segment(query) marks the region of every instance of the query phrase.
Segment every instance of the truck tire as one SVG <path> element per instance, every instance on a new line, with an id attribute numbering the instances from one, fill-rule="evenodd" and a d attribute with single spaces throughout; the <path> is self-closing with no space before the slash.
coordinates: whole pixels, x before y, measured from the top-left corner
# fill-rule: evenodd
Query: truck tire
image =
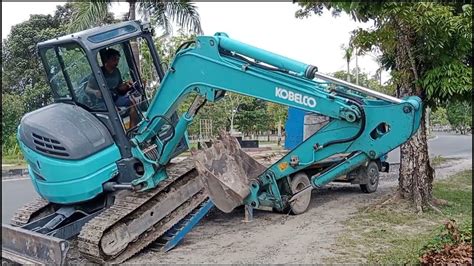
<path id="1" fill-rule="evenodd" d="M 296 215 L 303 213 L 306 211 L 309 205 L 311 198 L 311 190 L 307 190 L 298 198 L 292 202 L 290 204 L 291 212 Z M 301 190 L 310 185 L 310 181 L 308 177 L 305 173 L 299 172 L 301 173 L 298 173 L 292 178 L 290 186 L 292 193 L 295 193 Z"/>
<path id="2" fill-rule="evenodd" d="M 360 184 L 360 186 L 361 190 L 365 193 L 372 193 L 376 191 L 378 186 L 379 178 L 379 170 L 377 162 L 371 161 L 364 170 L 360 172 L 365 176 L 363 177 L 367 180 L 366 184 Z"/>

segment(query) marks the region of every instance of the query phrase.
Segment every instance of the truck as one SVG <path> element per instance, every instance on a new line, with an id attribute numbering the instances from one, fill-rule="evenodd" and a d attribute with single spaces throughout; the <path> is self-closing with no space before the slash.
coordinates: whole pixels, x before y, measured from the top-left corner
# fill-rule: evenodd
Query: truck
<path id="1" fill-rule="evenodd" d="M 81 255 L 96 263 L 122 263 L 152 243 L 163 241 L 166 250 L 176 245 L 213 206 L 225 212 L 230 212 L 239 206 L 244 206 L 250 216 L 253 209 L 271 209 L 277 212 L 288 211 L 296 215 L 305 212 L 311 198 L 311 190 L 325 185 L 342 176 L 369 194 L 377 189 L 379 172 L 388 170 L 388 163 L 379 158 L 407 141 L 419 128 L 423 102 L 415 96 L 400 99 L 334 78 L 318 71 L 316 66 L 300 62 L 233 39 L 226 33 L 218 32 L 211 36 L 203 35 L 181 44 L 168 67 L 163 64 L 153 41 L 154 32 L 149 23 L 136 20 L 98 27 L 39 43 L 37 47 L 54 97 L 53 103 L 24 115 L 18 128 L 17 138 L 28 167 L 29 176 L 36 191 L 41 197 L 18 210 L 9 224 L 2 224 L 2 258 L 22 263 L 64 264 L 73 238 Z M 187 129 L 202 106 L 223 99 L 227 93 L 235 93 L 328 116 L 329 122 L 270 166 L 263 166 L 243 151 L 232 136 L 223 133 L 211 146 L 198 151 L 182 160 L 177 157 L 189 149 Z M 104 71 L 106 55 L 111 48 L 118 52 L 120 60 L 117 64 L 122 80 L 130 80 L 130 90 L 122 94 L 133 104 L 119 107 Z M 95 92 L 91 93 L 91 84 L 96 84 Z M 187 111 L 180 113 L 179 109 L 184 106 Z"/>

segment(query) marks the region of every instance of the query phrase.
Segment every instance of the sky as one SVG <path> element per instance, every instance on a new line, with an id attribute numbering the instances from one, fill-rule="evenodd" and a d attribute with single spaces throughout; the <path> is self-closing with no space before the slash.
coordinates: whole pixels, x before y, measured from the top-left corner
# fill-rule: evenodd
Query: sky
<path id="1" fill-rule="evenodd" d="M 332 73 L 336 71 L 346 69 L 346 63 L 341 46 L 348 43 L 351 31 L 359 27 L 367 28 L 373 25 L 354 22 L 348 15 L 344 14 L 336 18 L 332 16 L 330 12 L 326 10 L 322 16 L 313 15 L 304 19 L 297 19 L 294 15 L 299 5 L 288 2 L 200 2 L 196 3 L 205 35 L 212 35 L 217 32 L 226 32 L 230 38 L 285 56 L 304 63 L 317 66 L 321 73 Z M 57 5 L 61 5 L 66 2 L 2 2 L 2 40 L 7 37 L 12 26 L 29 19 L 30 14 L 54 14 Z M 373 75 L 378 67 L 373 55 L 367 55 L 358 57 L 358 64 L 362 71 Z M 128 11 L 128 3 L 113 3 L 111 11 L 118 17 Z M 390 76 L 385 71 L 381 76 L 384 83 Z M 355 59 L 352 59 L 350 67 L 355 67 Z"/>

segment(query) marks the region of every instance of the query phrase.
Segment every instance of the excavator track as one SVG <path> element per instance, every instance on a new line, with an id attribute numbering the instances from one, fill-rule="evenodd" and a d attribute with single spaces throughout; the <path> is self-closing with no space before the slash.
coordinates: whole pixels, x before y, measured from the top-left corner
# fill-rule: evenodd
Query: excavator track
<path id="1" fill-rule="evenodd" d="M 14 226 L 22 226 L 34 220 L 45 216 L 54 212 L 53 208 L 51 203 L 46 200 L 42 198 L 36 198 L 36 199 L 26 204 L 15 212 L 15 213 L 11 219 L 10 224 Z"/>
<path id="2" fill-rule="evenodd" d="M 160 237 L 208 198 L 201 179 L 196 171 L 192 160 L 188 159 L 183 162 L 167 166 L 168 178 L 160 183 L 156 188 L 145 192 L 136 192 L 124 191 L 116 195 L 115 203 L 96 217 L 84 225 L 78 237 L 78 247 L 81 254 L 90 260 L 97 263 L 120 263 L 127 260 Z"/>

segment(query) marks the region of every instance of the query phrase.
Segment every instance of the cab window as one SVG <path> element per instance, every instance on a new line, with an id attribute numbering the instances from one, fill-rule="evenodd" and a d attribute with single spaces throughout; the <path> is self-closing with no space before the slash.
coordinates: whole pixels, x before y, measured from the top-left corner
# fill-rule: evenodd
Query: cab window
<path id="1" fill-rule="evenodd" d="M 86 88 L 89 82 L 94 79 L 90 65 L 84 50 L 77 43 L 70 43 L 48 48 L 42 52 L 44 58 L 46 70 L 49 78 L 49 82 L 55 96 L 55 100 L 60 101 L 66 99 L 73 100 L 79 105 L 91 111 L 107 111 L 105 103 L 100 92 L 96 94 L 92 95 L 86 92 Z"/>

